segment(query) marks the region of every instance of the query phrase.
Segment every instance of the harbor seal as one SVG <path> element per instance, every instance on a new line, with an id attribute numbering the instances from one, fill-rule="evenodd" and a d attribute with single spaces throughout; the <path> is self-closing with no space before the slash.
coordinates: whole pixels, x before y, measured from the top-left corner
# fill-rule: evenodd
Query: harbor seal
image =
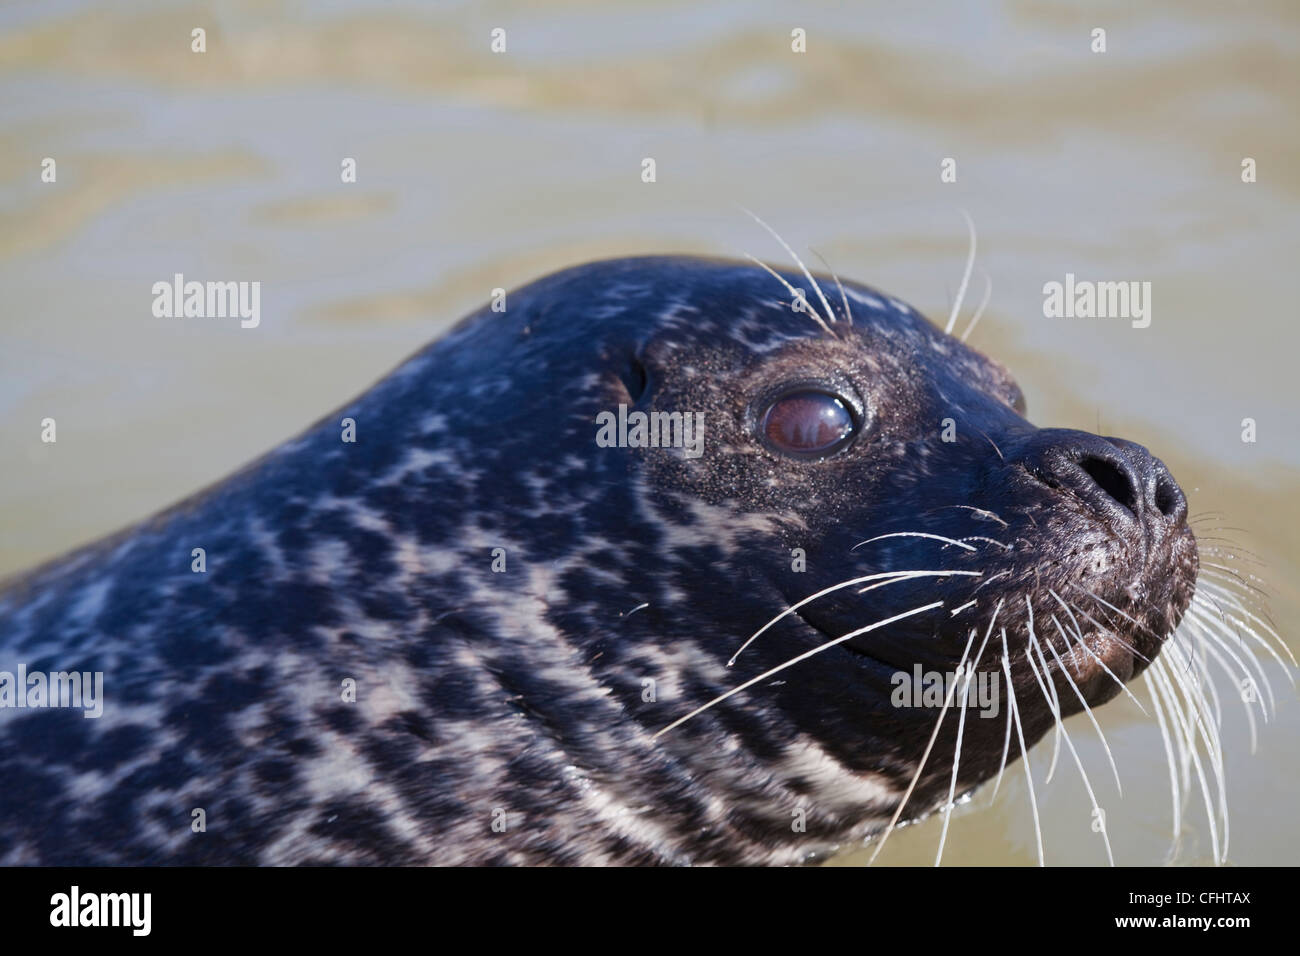
<path id="1" fill-rule="evenodd" d="M 894 298 L 864 285 L 735 261 L 650 256 L 592 263 L 544 277 L 466 319 L 361 396 L 237 474 L 135 527 L 23 576 L 0 593 L 0 672 L 102 675 L 102 717 L 28 699 L 0 710 L 0 861 L 9 864 L 389 864 L 804 863 L 939 809 L 995 775 L 1067 716 L 1110 699 L 1153 661 L 1191 603 L 1199 561 L 1183 493 L 1162 463 L 1134 442 L 1030 424 L 1010 373 Z M 967 689 L 992 681 L 994 719 L 969 710 Z M 916 700 L 900 705 L 901 675 L 913 681 Z"/>

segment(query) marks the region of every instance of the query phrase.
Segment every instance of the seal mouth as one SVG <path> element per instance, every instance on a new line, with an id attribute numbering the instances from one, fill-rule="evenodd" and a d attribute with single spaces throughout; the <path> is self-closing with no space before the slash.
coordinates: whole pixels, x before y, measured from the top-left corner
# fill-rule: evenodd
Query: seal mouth
<path id="1" fill-rule="evenodd" d="M 1155 655 L 1143 653 L 1131 642 L 1115 635 L 1102 632 L 1093 632 L 1082 639 L 1081 646 L 1088 647 L 1088 652 L 1077 657 L 1070 665 L 1074 680 L 1089 705 L 1101 704 L 1122 692 L 1119 684 L 1127 684 L 1151 663 Z"/>
<path id="2" fill-rule="evenodd" d="M 813 616 L 807 613 L 807 608 L 796 608 L 793 615 L 815 634 L 823 645 L 834 642 L 834 648 L 850 656 L 858 665 L 875 669 L 895 666 L 876 656 L 854 642 L 854 639 L 841 640 L 848 631 L 832 629 L 817 622 Z"/>
<path id="3" fill-rule="evenodd" d="M 1124 686 L 1151 666 L 1180 625 L 1191 604 L 1196 585 L 1197 567 L 1195 544 L 1189 533 L 1190 559 L 1184 562 L 1172 560 L 1166 574 L 1154 576 L 1159 585 L 1145 603 L 1131 602 L 1128 610 L 1123 610 L 1120 597 L 1114 595 L 1111 600 L 1091 594 L 1097 613 L 1072 622 L 1075 630 L 1068 634 L 1069 644 L 1083 647 L 1084 654 L 1075 653 L 1070 669 L 1088 705 L 1104 703 L 1121 693 Z"/>
<path id="4" fill-rule="evenodd" d="M 1056 684 L 1063 717 L 1114 698 L 1153 663 L 1191 605 L 1198 569 L 1196 539 L 1185 527 L 1155 540 L 1138 542 L 1093 526 L 1086 534 L 1058 538 L 1066 556 L 1056 563 L 1044 564 L 1036 540 L 1006 536 L 1021 543 L 1015 547 L 946 548 L 952 574 L 887 571 L 892 556 L 878 554 L 873 573 L 854 580 L 899 574 L 899 578 L 871 583 L 869 596 L 845 590 L 792 604 L 792 612 L 822 644 L 832 644 L 848 654 L 875 679 L 895 677 L 921 667 L 924 672 L 1001 671 L 1004 657 L 1017 681 L 1029 679 L 1030 664 Z M 1052 707 L 1035 697 L 1031 709 Z"/>
<path id="5" fill-rule="evenodd" d="M 913 619 L 900 619 L 888 624 L 880 624 L 901 615 L 891 610 L 863 608 L 856 614 L 839 613 L 822 617 L 813 606 L 795 607 L 794 615 L 821 639 L 822 644 L 834 643 L 834 648 L 849 654 L 860 665 L 869 666 L 877 676 L 884 672 L 893 673 L 908 669 L 919 663 L 929 666 L 946 666 L 952 662 L 941 650 L 947 646 L 949 636 L 933 632 L 918 632 Z M 936 653 L 918 654 L 918 648 L 933 648 Z M 865 628 L 871 630 L 853 637 L 847 636 Z M 933 610 L 941 610 L 941 603 L 936 601 Z"/>

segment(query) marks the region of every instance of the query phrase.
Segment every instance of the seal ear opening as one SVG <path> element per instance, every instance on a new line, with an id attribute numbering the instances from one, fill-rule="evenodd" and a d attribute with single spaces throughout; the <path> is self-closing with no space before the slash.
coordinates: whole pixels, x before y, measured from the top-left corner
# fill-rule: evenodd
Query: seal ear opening
<path id="1" fill-rule="evenodd" d="M 648 376 L 644 367 L 635 356 L 631 356 L 620 373 L 620 378 L 632 403 L 638 402 L 648 386 Z"/>

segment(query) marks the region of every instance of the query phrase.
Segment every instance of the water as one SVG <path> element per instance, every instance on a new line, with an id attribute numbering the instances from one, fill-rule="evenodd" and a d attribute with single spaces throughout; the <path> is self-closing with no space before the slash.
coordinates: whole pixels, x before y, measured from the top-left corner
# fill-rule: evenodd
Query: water
<path id="1" fill-rule="evenodd" d="M 992 306 L 971 340 L 1018 375 L 1034 422 L 1120 434 L 1146 444 L 1172 467 L 1198 516 L 1221 512 L 1230 537 L 1265 561 L 1274 619 L 1295 642 L 1299 436 L 1295 410 L 1298 346 L 1293 293 L 1300 169 L 1300 13 L 1292 2 L 1048 5 L 811 5 L 796 12 L 788 3 L 443 3 L 44 3 L 0 9 L 0 283 L 5 301 L 0 337 L 0 574 L 10 573 L 142 517 L 231 471 L 359 392 L 497 288 L 594 257 L 666 251 L 782 259 L 781 250 L 735 206 L 753 208 L 800 250 L 817 249 L 839 273 L 874 284 L 943 320 L 967 254 L 963 208 L 979 226 L 978 267 L 993 279 Z M 1251 757 L 1241 708 L 1226 708 L 1232 863 L 1294 863 L 1299 845 L 1300 700 L 1274 669 L 1282 706 Z M 1094 733 L 1082 718 L 1069 724 L 1105 808 L 1118 863 L 1170 859 L 1169 792 L 1156 727 L 1123 698 L 1098 713 L 1125 783 L 1119 800 Z M 984 791 L 954 813 L 945 862 L 1031 864 L 1036 855 L 1022 768 L 1016 765 L 993 806 Z M 1085 792 L 1067 758 L 1047 787 L 1045 747 L 1034 753 L 1048 862 L 1104 863 Z M 154 319 L 150 286 L 174 275 L 262 282 L 262 324 Z M 1042 285 L 1065 277 L 1152 282 L 1152 325 L 1139 330 L 1123 320 L 1043 318 Z M 893 835 L 881 861 L 931 863 L 940 828 L 936 819 Z M 1195 797 L 1174 861 L 1203 863 L 1210 856 L 1204 816 Z M 508 54 L 488 52 L 489 31 L 506 27 Z M 42 418 L 58 420 L 57 445 L 37 441 Z M 208 53 L 189 52 L 192 27 L 208 29 Z M 1089 30 L 1107 29 L 1108 53 L 1091 53 Z M 57 160 L 57 184 L 39 182 L 42 158 Z M 342 158 L 357 159 L 358 182 L 340 183 Z M 940 183 L 942 158 L 957 159 L 957 183 Z M 790 52 L 792 28 L 807 30 L 808 53 Z M 644 156 L 657 159 L 658 182 L 639 181 Z M 1257 160 L 1258 182 L 1240 181 L 1245 156 Z M 1242 419 L 1257 421 L 1258 441 L 1241 442 Z"/>

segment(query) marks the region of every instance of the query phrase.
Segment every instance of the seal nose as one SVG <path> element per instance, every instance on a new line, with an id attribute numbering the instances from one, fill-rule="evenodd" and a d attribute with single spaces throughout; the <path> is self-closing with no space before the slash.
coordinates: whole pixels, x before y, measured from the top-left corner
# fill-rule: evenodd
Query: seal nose
<path id="1" fill-rule="evenodd" d="M 1132 523 L 1165 525 L 1172 529 L 1184 526 L 1187 518 L 1187 502 L 1184 494 L 1164 464 L 1141 445 L 1123 439 L 1102 437 L 1084 432 L 1064 429 L 1042 429 L 1022 462 L 1040 480 L 1051 486 L 1066 488 L 1076 494 L 1102 516 L 1122 525 Z"/>
<path id="2" fill-rule="evenodd" d="M 1136 496 L 1141 506 L 1142 512 L 1153 517 L 1159 516 L 1172 526 L 1181 527 L 1186 524 L 1188 513 L 1186 497 L 1164 463 L 1153 455 L 1142 445 L 1120 438 L 1108 437 L 1103 440 L 1120 450 L 1131 462 L 1133 473 L 1138 482 Z"/>

